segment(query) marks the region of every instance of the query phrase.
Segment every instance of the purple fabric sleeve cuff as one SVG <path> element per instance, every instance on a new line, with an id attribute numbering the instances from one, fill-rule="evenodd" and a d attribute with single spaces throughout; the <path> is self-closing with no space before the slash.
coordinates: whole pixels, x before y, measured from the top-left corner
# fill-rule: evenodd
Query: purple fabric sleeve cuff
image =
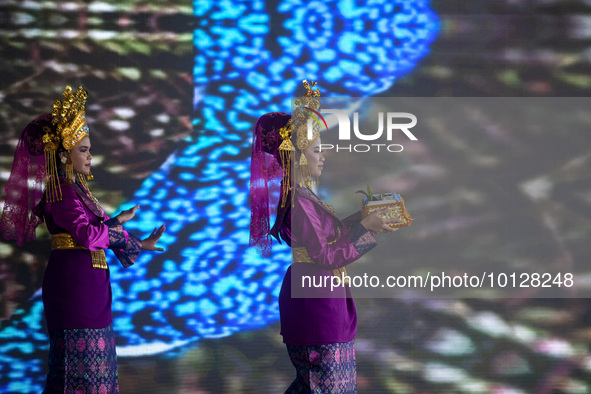
<path id="1" fill-rule="evenodd" d="M 128 234 L 128 240 L 126 245 L 124 245 L 124 248 L 118 249 L 112 249 L 122 265 L 126 268 L 134 264 L 138 257 L 141 250 L 141 240 L 132 234 Z"/>
<path id="2" fill-rule="evenodd" d="M 127 242 L 127 238 L 124 231 L 123 227 L 117 218 L 111 218 L 103 223 L 107 225 L 109 234 L 109 249 L 125 249 Z"/>
<path id="3" fill-rule="evenodd" d="M 123 227 L 117 218 L 111 218 L 103 223 L 107 225 L 109 234 L 109 248 L 112 249 L 122 265 L 126 268 L 134 264 L 141 250 L 141 240 L 125 231 Z"/>
<path id="4" fill-rule="evenodd" d="M 362 219 L 362 215 L 361 211 L 357 211 L 341 221 L 345 224 L 345 225 L 350 232 L 355 226 L 359 224 Z"/>
<path id="5" fill-rule="evenodd" d="M 378 245 L 372 233 L 359 223 L 347 233 L 347 236 L 351 241 L 361 256 L 368 252 L 376 246 Z"/>

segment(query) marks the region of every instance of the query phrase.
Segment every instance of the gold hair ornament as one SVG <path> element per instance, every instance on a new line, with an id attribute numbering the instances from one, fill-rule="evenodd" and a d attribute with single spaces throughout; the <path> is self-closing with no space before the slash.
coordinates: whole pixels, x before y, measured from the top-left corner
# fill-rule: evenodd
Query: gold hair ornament
<path id="1" fill-rule="evenodd" d="M 70 155 L 70 151 L 66 151 L 67 159 L 65 164 L 65 168 L 66 178 L 69 183 L 74 183 L 75 179 L 74 178 L 73 163 Z"/>
<path id="2" fill-rule="evenodd" d="M 288 192 L 292 189 L 290 180 L 291 168 L 291 152 L 296 151 L 291 141 L 291 119 L 289 119 L 287 123 L 284 127 L 280 129 L 279 134 L 283 141 L 279 147 L 279 154 L 281 159 L 281 163 L 283 170 L 283 190 L 282 203 L 281 208 L 285 207 L 287 199 Z"/>

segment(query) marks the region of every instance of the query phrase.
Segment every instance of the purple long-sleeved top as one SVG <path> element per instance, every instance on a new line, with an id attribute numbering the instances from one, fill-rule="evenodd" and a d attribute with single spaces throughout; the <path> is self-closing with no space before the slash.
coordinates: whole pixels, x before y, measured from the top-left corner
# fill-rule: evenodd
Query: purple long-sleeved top
<path id="1" fill-rule="evenodd" d="M 281 332 L 285 343 L 293 345 L 319 345 L 342 342 L 348 342 L 354 339 L 357 327 L 356 309 L 348 286 L 341 286 L 331 291 L 330 285 L 333 275 L 333 270 L 344 267 L 360 258 L 364 254 L 377 245 L 372 233 L 365 229 L 359 222 L 362 217 L 359 213 L 341 221 L 336 215 L 331 207 L 306 188 L 296 187 L 294 203 L 291 214 L 291 248 L 305 248 L 311 262 L 299 262 L 294 256 L 294 262 L 285 275 L 279 298 Z M 301 286 L 303 276 L 317 277 L 316 283 L 326 277 L 328 281 L 326 287 Z"/>
<path id="2" fill-rule="evenodd" d="M 42 287 L 42 296 L 48 329 L 105 328 L 112 322 L 111 309 L 112 296 L 109 269 L 92 268 L 91 251 L 97 251 L 108 248 L 112 248 L 124 267 L 128 267 L 134 263 L 140 251 L 141 241 L 124 230 L 118 219 L 108 217 L 98 205 L 94 203 L 85 191 L 77 183 L 71 184 L 60 178 L 62 201 L 49 203 L 45 199 L 35 208 L 35 213 L 44 219 L 51 234 L 68 233 L 78 244 L 89 249 L 60 249 L 52 250 L 47 264 Z"/>

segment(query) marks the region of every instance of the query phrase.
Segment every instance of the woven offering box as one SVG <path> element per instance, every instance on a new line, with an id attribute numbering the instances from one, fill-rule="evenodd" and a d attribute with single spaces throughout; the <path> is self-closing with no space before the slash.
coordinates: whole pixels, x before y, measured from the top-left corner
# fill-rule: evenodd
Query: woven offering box
<path id="1" fill-rule="evenodd" d="M 406 210 L 404 201 L 398 193 L 384 193 L 380 194 L 374 194 L 369 202 L 367 197 L 362 200 L 362 213 L 364 217 L 377 210 L 388 208 L 387 218 L 396 218 L 399 223 L 391 223 L 390 226 L 395 228 L 406 227 L 410 226 L 413 219 Z"/>

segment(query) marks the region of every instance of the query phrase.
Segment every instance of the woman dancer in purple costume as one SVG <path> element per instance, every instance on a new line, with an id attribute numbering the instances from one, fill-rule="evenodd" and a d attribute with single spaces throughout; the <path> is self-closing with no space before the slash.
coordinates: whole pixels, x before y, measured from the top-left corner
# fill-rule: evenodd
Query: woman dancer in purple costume
<path id="1" fill-rule="evenodd" d="M 346 275 L 345 266 L 355 261 L 377 245 L 373 234 L 395 231 L 389 224 L 395 219 L 385 219 L 385 210 L 375 212 L 362 219 L 360 211 L 342 221 L 337 217 L 331 205 L 321 200 L 314 192 L 312 184 L 322 173 L 325 159 L 321 151 L 320 133 L 315 129 L 311 139 L 307 139 L 306 116 L 303 107 L 318 109 L 320 91 L 311 89 L 308 83 L 303 81 L 307 90 L 298 114 L 272 113 L 265 114 L 257 121 L 254 132 L 251 168 L 251 245 L 259 248 L 265 256 L 270 254 L 270 234 L 279 241 L 284 240 L 292 249 L 293 263 L 287 270 L 279 297 L 281 332 L 291 360 L 296 370 L 296 377 L 285 393 L 357 393 L 354 341 L 357 327 L 356 309 L 348 285 L 332 288 L 301 287 L 302 276 L 315 277 L 317 282 L 326 278 L 331 284 L 333 275 L 342 278 Z M 269 204 L 268 183 L 279 177 L 283 178 L 275 225 L 269 229 Z M 290 176 L 294 177 L 294 186 L 290 187 Z"/>
<path id="2" fill-rule="evenodd" d="M 49 367 L 44 393 L 119 393 L 114 333 L 112 328 L 110 275 L 104 252 L 105 247 L 112 249 L 124 267 L 134 264 L 141 250 L 164 251 L 155 245 L 165 230 L 164 226 L 154 230 L 146 239 L 140 240 L 126 231 L 121 225 L 133 218 L 138 205 L 110 219 L 89 190 L 86 180 L 91 178 L 91 144 L 84 110 L 87 94 L 80 86 L 75 93 L 68 85 L 61 100 L 55 100 L 52 114 L 44 114 L 29 123 L 21 133 L 10 177 L 5 187 L 6 199 L 0 224 L 0 230 L 6 239 L 14 239 L 20 247 L 24 241 L 35 240 L 35 228 L 44 220 L 52 237 L 52 249 L 46 269 L 42 287 L 44 310 L 50 338 Z M 47 185 L 43 191 L 44 177 Z"/>

